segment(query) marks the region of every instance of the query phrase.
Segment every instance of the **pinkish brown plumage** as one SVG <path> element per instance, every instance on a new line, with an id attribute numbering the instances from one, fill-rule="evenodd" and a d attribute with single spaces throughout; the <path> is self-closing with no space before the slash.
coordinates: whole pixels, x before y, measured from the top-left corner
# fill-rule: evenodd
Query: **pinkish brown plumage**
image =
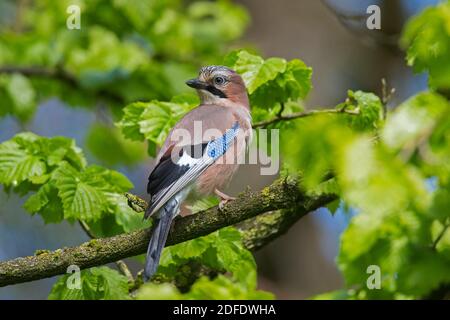
<path id="1" fill-rule="evenodd" d="M 220 189 L 226 186 L 237 169 L 239 165 L 239 159 L 244 154 L 247 144 L 251 139 L 251 129 L 250 116 L 248 110 L 241 106 L 237 105 L 232 106 L 206 105 L 202 104 L 183 117 L 171 131 L 160 152 L 159 157 L 163 155 L 169 147 L 175 145 L 177 141 L 173 134 L 177 129 L 182 128 L 188 131 L 193 138 L 193 145 L 207 141 L 206 137 L 195 137 L 194 130 L 194 121 L 198 121 L 202 123 L 203 133 L 207 130 L 216 129 L 217 133 L 221 135 L 237 121 L 243 130 L 238 136 L 236 142 L 229 151 L 208 168 L 197 180 L 195 184 L 198 191 L 203 194 L 209 194 L 213 193 L 215 189 Z M 210 138 L 217 138 L 216 135 Z"/>
<path id="2" fill-rule="evenodd" d="M 250 109 L 248 97 L 244 81 L 234 70 L 221 66 L 209 66 L 201 69 L 198 78 L 187 81 L 188 86 L 196 88 L 202 103 L 183 117 L 171 130 L 157 157 L 157 164 L 150 175 L 147 190 L 151 197 L 149 206 L 144 217 L 155 215 L 157 221 L 149 245 L 145 270 L 145 275 L 148 280 L 156 271 L 162 249 L 166 240 L 172 219 L 179 213 L 180 206 L 193 186 L 202 194 L 216 193 L 221 199 L 220 207 L 228 201 L 233 199 L 219 190 L 227 184 L 236 171 L 252 136 Z"/>

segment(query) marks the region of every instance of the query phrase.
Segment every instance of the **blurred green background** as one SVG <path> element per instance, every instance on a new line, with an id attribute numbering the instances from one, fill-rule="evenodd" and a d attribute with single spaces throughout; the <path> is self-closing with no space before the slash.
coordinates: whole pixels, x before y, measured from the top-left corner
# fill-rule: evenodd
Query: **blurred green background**
<path id="1" fill-rule="evenodd" d="M 0 65 L 41 66 L 25 72 L 38 74 L 30 79 L 21 76 L 7 77 L 8 69 L 0 71 L 0 142 L 9 139 L 20 131 L 29 130 L 44 136 L 62 135 L 74 138 L 86 152 L 90 162 L 102 164 L 115 168 L 130 178 L 136 187 L 134 192 L 144 197 L 148 173 L 153 165 L 144 143 L 125 141 L 112 124 L 117 121 L 121 108 L 131 101 L 156 99 L 169 100 L 173 95 L 192 92 L 183 82 L 195 75 L 200 66 L 221 63 L 224 55 L 234 48 L 248 48 L 267 56 L 279 56 L 287 59 L 300 58 L 313 68 L 314 89 L 306 102 L 311 107 L 333 106 L 345 99 L 348 88 L 381 93 L 380 78 L 386 78 L 390 86 L 398 89 L 390 104 L 395 105 L 427 86 L 427 77 L 413 75 L 396 43 L 406 18 L 437 1 L 358 1 L 256 0 L 216 1 L 140 0 L 88 1 L 0 0 Z M 332 217 L 325 209 L 301 220 L 287 234 L 257 253 L 260 287 L 275 293 L 278 298 L 297 299 L 341 288 L 343 281 L 335 265 L 340 233 L 344 230 L 351 216 L 341 211 Z M 23 200 L 12 194 L 0 193 L 0 261 L 33 254 L 36 249 L 52 249 L 79 244 L 87 239 L 76 224 L 45 225 L 40 217 L 27 214 L 22 207 Z M 46 299 L 55 278 L 0 288 L 0 299 Z M 270 183 L 275 177 L 260 177 L 258 167 L 247 165 L 242 167 L 229 187 L 228 193 L 236 194 L 249 184 L 257 189 Z M 382 8 L 382 31 L 370 31 L 365 26 L 365 8 L 375 2 Z M 66 25 L 66 7 L 71 4 L 79 4 L 81 9 L 81 30 L 67 30 Z M 20 38 L 17 34 L 32 29 L 28 36 Z M 139 265 L 129 261 L 136 271 Z"/>

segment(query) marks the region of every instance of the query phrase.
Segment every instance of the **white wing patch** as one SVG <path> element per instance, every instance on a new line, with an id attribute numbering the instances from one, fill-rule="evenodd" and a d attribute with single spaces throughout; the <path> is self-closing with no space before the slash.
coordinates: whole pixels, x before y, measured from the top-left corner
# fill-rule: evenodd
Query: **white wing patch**
<path id="1" fill-rule="evenodd" d="M 181 156 L 177 162 L 177 165 L 181 166 L 185 166 L 186 165 L 190 167 L 195 165 L 199 160 L 190 156 L 187 152 L 183 152 L 182 156 Z"/>
<path id="2" fill-rule="evenodd" d="M 176 163 L 180 166 L 185 165 L 189 166 L 188 170 L 168 187 L 160 191 L 153 196 L 151 206 L 148 211 L 150 215 L 160 210 L 162 206 L 181 190 L 183 189 L 193 182 L 210 166 L 221 156 L 222 156 L 234 142 L 239 130 L 239 124 L 236 122 L 231 129 L 227 130 L 223 136 L 209 142 L 202 157 L 198 158 L 193 158 L 185 151 Z"/>

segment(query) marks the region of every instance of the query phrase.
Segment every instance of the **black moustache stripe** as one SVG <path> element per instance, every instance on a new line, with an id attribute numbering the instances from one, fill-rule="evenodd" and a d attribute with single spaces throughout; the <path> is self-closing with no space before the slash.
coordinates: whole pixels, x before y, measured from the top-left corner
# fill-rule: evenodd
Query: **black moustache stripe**
<path id="1" fill-rule="evenodd" d="M 227 98 L 227 97 L 224 93 L 224 92 L 211 85 L 208 85 L 205 89 L 214 95 L 217 96 L 221 98 Z"/>

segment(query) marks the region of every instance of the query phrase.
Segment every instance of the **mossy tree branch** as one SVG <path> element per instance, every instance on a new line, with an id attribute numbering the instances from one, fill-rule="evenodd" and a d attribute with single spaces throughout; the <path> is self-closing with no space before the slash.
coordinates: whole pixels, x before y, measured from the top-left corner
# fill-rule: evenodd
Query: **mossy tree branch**
<path id="1" fill-rule="evenodd" d="M 229 203 L 221 210 L 215 207 L 200 213 L 180 218 L 175 221 L 168 238 L 166 245 L 172 245 L 206 235 L 223 227 L 240 223 L 240 227 L 244 233 L 244 241 L 247 248 L 252 249 L 257 249 L 269 242 L 283 233 L 296 221 L 307 213 L 325 205 L 336 199 L 336 194 L 307 194 L 298 187 L 298 180 L 294 178 L 278 179 L 271 185 L 258 192 L 246 191 L 239 195 L 238 199 Z M 66 273 L 67 267 L 71 265 L 77 265 L 80 269 L 84 269 L 117 261 L 121 259 L 145 253 L 151 232 L 150 228 L 108 238 L 94 239 L 76 247 L 59 249 L 53 252 L 43 251 L 36 255 L 0 262 L 0 287 L 20 283 L 41 279 Z"/>

